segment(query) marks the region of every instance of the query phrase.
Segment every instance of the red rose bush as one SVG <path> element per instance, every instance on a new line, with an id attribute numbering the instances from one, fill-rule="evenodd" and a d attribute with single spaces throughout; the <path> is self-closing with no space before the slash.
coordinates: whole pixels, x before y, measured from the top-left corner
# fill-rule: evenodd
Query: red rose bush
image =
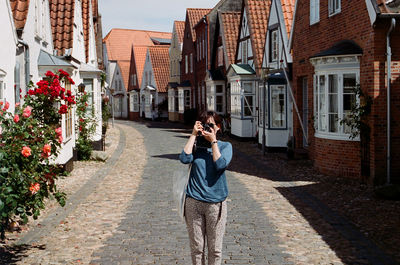
<path id="1" fill-rule="evenodd" d="M 61 117 L 75 104 L 75 98 L 70 91 L 65 89 L 65 85 L 74 83 L 66 71 L 60 70 L 56 73 L 47 72 L 45 78 L 37 83 L 37 86 L 31 86 L 23 106 L 16 104 L 15 113 L 9 112 L 10 102 L 0 102 L 0 228 L 1 238 L 5 239 L 5 230 L 12 221 L 28 222 L 28 217 L 31 216 L 35 219 L 40 215 L 40 211 L 45 208 L 44 198 L 55 198 L 61 206 L 65 205 L 65 193 L 58 191 L 55 181 L 62 172 L 60 166 L 54 164 L 62 144 L 62 138 Z"/>

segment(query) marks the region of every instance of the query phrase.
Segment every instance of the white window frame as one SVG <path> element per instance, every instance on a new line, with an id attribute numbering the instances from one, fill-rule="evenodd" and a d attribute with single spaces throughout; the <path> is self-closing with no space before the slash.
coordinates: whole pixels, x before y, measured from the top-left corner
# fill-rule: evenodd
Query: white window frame
<path id="1" fill-rule="evenodd" d="M 287 111 L 287 89 L 286 85 L 270 85 L 269 90 L 269 97 L 268 101 L 270 106 L 269 116 L 269 120 L 268 124 L 270 129 L 286 129 L 287 127 L 287 122 L 288 118 Z M 283 116 L 284 114 L 283 121 L 284 121 L 282 126 L 275 126 L 273 121 L 273 117 L 276 113 L 274 109 L 273 108 L 274 101 L 273 100 L 273 92 L 274 88 L 283 89 Z"/>
<path id="2" fill-rule="evenodd" d="M 4 91 L 5 83 L 3 81 L 1 75 L 0 77 L 0 100 L 1 102 L 4 98 Z"/>
<path id="3" fill-rule="evenodd" d="M 333 16 L 341 12 L 341 0 L 329 0 L 329 16 Z"/>
<path id="4" fill-rule="evenodd" d="M 356 79 L 356 84 L 359 83 L 360 78 L 360 74 L 359 69 L 350 69 L 346 70 L 342 69 L 338 70 L 316 71 L 314 77 L 314 107 L 315 125 L 314 123 L 315 131 L 315 137 L 322 138 L 337 140 L 359 141 L 359 136 L 352 140 L 350 137 L 350 133 L 345 133 L 344 130 L 345 125 L 340 124 L 340 122 L 344 117 L 343 94 L 344 96 L 343 81 L 343 76 L 345 75 L 354 74 Z M 333 93 L 329 93 L 329 75 L 333 76 L 337 76 L 337 98 L 338 132 L 330 132 L 329 121 L 329 109 L 330 99 L 329 95 Z M 323 88 L 320 87 L 321 83 L 316 81 L 320 81 L 323 76 L 325 80 L 325 84 Z M 319 106 L 323 106 L 323 111 L 321 114 Z M 323 92 L 324 97 L 321 97 L 319 92 Z M 359 98 L 356 98 L 357 103 L 359 103 Z M 326 126 L 321 126 L 323 122 Z M 326 127 L 325 131 L 322 127 Z M 323 102 L 320 102 L 322 98 Z"/>
<path id="5" fill-rule="evenodd" d="M 312 25 L 318 23 L 320 19 L 320 0 L 310 0 L 310 25 Z"/>
<path id="6" fill-rule="evenodd" d="M 189 73 L 188 72 L 188 56 L 186 53 L 185 58 L 185 74 Z"/>
<path id="7" fill-rule="evenodd" d="M 270 31 L 270 45 L 269 50 L 270 62 L 276 62 L 278 61 L 279 53 L 279 47 L 278 28 L 277 28 Z"/>
<path id="8" fill-rule="evenodd" d="M 193 53 L 191 53 L 190 56 L 190 72 L 193 73 Z"/>

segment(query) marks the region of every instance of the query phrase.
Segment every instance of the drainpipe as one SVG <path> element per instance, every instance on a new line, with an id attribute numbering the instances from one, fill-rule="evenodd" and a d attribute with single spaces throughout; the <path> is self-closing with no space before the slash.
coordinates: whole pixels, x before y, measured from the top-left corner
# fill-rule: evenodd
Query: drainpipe
<path id="1" fill-rule="evenodd" d="M 386 36 L 387 40 L 387 177 L 386 184 L 389 185 L 391 181 L 391 55 L 392 57 L 390 42 L 390 35 L 394 28 L 395 28 L 396 22 L 395 18 L 391 18 L 391 24 Z"/>
<path id="2" fill-rule="evenodd" d="M 23 45 L 24 47 L 24 51 L 25 69 L 25 77 L 26 93 L 28 92 L 28 88 L 30 80 L 30 60 L 29 47 L 28 43 L 20 39 L 18 39 L 18 43 Z"/>

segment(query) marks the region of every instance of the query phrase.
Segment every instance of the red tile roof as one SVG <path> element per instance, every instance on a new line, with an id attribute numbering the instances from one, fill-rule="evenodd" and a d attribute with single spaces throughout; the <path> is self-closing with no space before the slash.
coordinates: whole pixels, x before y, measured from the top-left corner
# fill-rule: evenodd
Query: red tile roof
<path id="1" fill-rule="evenodd" d="M 94 17 L 98 17 L 98 0 L 91 0 L 92 2 L 93 17 L 96 18 Z"/>
<path id="2" fill-rule="evenodd" d="M 123 76 L 125 87 L 128 88 L 129 83 L 129 64 L 124 63 L 120 64 L 120 61 L 125 62 L 130 61 L 131 57 L 131 47 L 142 46 L 155 46 L 151 38 L 156 38 L 171 39 L 171 33 L 150 31 L 141 30 L 123 29 L 112 29 L 103 40 L 106 45 L 108 59 L 112 61 L 117 61 L 120 68 L 122 72 L 126 72 L 128 73 L 127 77 Z M 141 64 L 136 66 L 137 71 L 141 71 L 143 70 L 143 68 L 140 70 Z M 138 73 L 139 83 L 141 82 L 141 74 Z M 140 63 L 140 56 L 139 61 Z"/>
<path id="3" fill-rule="evenodd" d="M 183 43 L 184 31 L 185 25 L 185 21 L 174 21 L 174 24 L 177 35 L 178 41 L 179 43 Z"/>
<path id="4" fill-rule="evenodd" d="M 85 46 L 86 62 L 88 62 L 89 52 L 89 41 L 90 21 L 90 1 L 92 0 L 82 0 L 82 16 L 83 30 Z"/>
<path id="5" fill-rule="evenodd" d="M 271 4 L 271 0 L 245 0 L 245 4 L 249 26 L 252 43 L 255 66 L 256 70 L 261 67 L 265 42 L 265 38 L 267 29 L 269 11 Z"/>
<path id="6" fill-rule="evenodd" d="M 147 48 L 149 48 L 146 46 L 135 46 L 133 47 L 134 53 L 134 55 L 136 67 L 136 71 L 139 87 L 141 86 L 143 71 L 146 59 Z"/>
<path id="7" fill-rule="evenodd" d="M 290 36 L 290 32 L 292 27 L 294 11 L 295 7 L 295 0 L 281 0 L 281 2 L 285 24 L 288 36 Z"/>
<path id="8" fill-rule="evenodd" d="M 222 12 L 224 13 L 220 13 L 221 27 L 222 35 L 224 38 L 225 43 L 224 43 L 228 60 L 227 65 L 233 64 L 235 61 L 235 57 L 237 45 L 237 40 L 239 32 L 240 18 L 241 13 L 239 12 Z"/>
<path id="9" fill-rule="evenodd" d="M 169 68 L 170 64 L 169 59 L 169 46 L 152 46 L 154 47 L 149 47 L 149 52 L 154 73 L 154 77 L 156 82 L 158 92 L 167 92 L 167 87 L 169 80 Z"/>
<path id="10" fill-rule="evenodd" d="M 54 47 L 57 50 L 64 54 L 65 50 L 73 47 L 74 11 L 75 6 L 74 4 L 74 0 L 50 0 L 50 18 L 52 27 L 52 31 Z"/>
<path id="11" fill-rule="evenodd" d="M 171 33 L 164 32 L 148 31 L 143 30 L 121 29 L 112 29 L 102 41 L 106 44 L 107 54 L 109 60 L 129 60 L 131 55 L 131 46 L 154 46 L 154 44 L 150 37 L 158 38 L 171 39 Z"/>
<path id="12" fill-rule="evenodd" d="M 30 1 L 28 0 L 9 0 L 10 2 L 11 7 L 13 15 L 15 25 L 16 29 L 23 29 L 25 25 L 28 13 L 29 5 Z"/>
<path id="13" fill-rule="evenodd" d="M 118 63 L 118 65 L 121 71 L 122 77 L 126 90 L 128 90 L 129 80 L 130 61 L 131 60 L 119 60 Z"/>
<path id="14" fill-rule="evenodd" d="M 201 18 L 202 18 L 209 13 L 212 9 L 196 8 L 187 8 L 187 14 L 189 21 L 189 25 L 191 29 L 192 33 L 192 38 L 194 42 L 196 39 L 196 33 L 194 27 L 195 26 L 197 25 Z"/>

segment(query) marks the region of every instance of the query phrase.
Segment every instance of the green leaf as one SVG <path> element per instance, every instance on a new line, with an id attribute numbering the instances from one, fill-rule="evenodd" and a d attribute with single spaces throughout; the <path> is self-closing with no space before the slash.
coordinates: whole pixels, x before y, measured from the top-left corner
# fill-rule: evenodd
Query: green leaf
<path id="1" fill-rule="evenodd" d="M 0 211 L 2 211 L 4 207 L 4 204 L 2 200 L 0 198 Z"/>
<path id="2" fill-rule="evenodd" d="M 17 212 L 22 213 L 24 212 L 24 209 L 22 207 L 18 207 L 17 210 Z"/>
<path id="3" fill-rule="evenodd" d="M 1 168 L 0 169 L 0 174 L 7 174 L 9 171 L 9 169 L 5 167 Z M 0 152 L 0 157 L 2 155 Z M 0 159 L 1 161 L 1 157 Z"/>

